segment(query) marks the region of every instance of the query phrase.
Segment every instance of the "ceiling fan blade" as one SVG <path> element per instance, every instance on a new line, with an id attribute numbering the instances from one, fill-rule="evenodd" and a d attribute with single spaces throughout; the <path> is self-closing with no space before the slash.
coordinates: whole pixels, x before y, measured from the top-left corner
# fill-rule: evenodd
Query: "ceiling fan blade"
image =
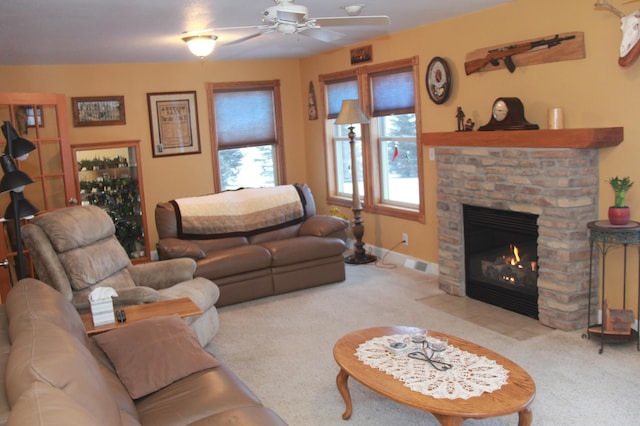
<path id="1" fill-rule="evenodd" d="M 336 41 L 345 36 L 338 32 L 323 28 L 317 27 L 311 27 L 299 32 L 304 35 L 305 35 L 322 42 L 331 43 Z"/>
<path id="2" fill-rule="evenodd" d="M 213 33 L 220 31 L 244 30 L 247 29 L 257 29 L 259 30 L 271 28 L 271 26 L 263 25 L 249 25 L 251 26 L 246 26 L 226 27 L 222 27 L 218 28 L 216 27 L 206 30 L 207 31 Z"/>
<path id="3" fill-rule="evenodd" d="M 224 46 L 226 46 L 238 44 L 249 40 L 264 34 L 265 33 L 261 31 L 256 33 L 245 36 L 229 42 L 223 43 Z"/>
<path id="4" fill-rule="evenodd" d="M 314 18 L 315 23 L 321 27 L 338 26 L 355 26 L 362 25 L 366 26 L 383 25 L 388 25 L 390 21 L 388 16 L 381 15 L 379 16 L 359 16 L 337 17 Z"/>

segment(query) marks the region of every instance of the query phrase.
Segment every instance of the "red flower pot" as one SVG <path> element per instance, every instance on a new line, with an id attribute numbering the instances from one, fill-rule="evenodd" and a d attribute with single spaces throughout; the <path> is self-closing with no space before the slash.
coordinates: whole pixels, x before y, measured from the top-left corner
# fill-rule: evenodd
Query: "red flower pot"
<path id="1" fill-rule="evenodd" d="M 626 225 L 630 220 L 630 207 L 610 207 L 608 211 L 608 215 L 609 221 L 612 225 Z"/>

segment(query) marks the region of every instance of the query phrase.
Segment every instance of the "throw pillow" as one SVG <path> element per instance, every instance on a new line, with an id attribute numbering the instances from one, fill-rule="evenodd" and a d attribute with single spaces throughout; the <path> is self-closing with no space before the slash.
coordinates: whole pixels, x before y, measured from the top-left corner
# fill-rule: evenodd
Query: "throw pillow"
<path id="1" fill-rule="evenodd" d="M 132 398 L 136 399 L 154 392 L 182 378 L 200 371 L 221 365 L 213 356 L 202 349 L 193 333 L 178 314 L 151 318 L 135 322 L 108 332 L 96 335 L 93 339 L 107 355 L 124 385 Z"/>

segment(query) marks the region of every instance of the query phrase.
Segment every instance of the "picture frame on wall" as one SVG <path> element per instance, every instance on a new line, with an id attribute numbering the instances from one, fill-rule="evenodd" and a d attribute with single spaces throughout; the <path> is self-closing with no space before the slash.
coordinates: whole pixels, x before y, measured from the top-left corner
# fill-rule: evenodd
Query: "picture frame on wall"
<path id="1" fill-rule="evenodd" d="M 98 126 L 121 125 L 126 124 L 126 116 L 125 111 L 124 96 L 99 96 L 95 97 L 71 97 L 74 127 L 87 127 Z"/>
<path id="2" fill-rule="evenodd" d="M 160 157 L 201 153 L 201 148 L 199 134 L 196 91 L 187 91 L 183 92 L 172 92 L 148 93 L 147 97 L 150 121 L 151 137 L 153 157 Z"/>
<path id="3" fill-rule="evenodd" d="M 362 63 L 371 62 L 372 60 L 372 45 L 351 49 L 350 53 L 350 57 L 351 65 L 354 65 Z"/>

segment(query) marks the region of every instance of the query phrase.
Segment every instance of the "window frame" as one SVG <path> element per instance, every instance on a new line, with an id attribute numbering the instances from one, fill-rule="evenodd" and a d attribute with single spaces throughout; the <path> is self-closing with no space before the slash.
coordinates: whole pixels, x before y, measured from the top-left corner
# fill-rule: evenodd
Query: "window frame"
<path id="1" fill-rule="evenodd" d="M 361 130 L 356 130 L 357 136 L 362 142 L 364 192 L 361 196 L 363 211 L 373 213 L 425 223 L 424 179 L 425 179 L 422 144 L 420 140 L 421 130 L 420 86 L 418 56 L 375 65 L 362 66 L 351 70 L 319 75 L 322 99 L 321 106 L 325 119 L 324 133 L 325 147 L 325 168 L 327 175 L 327 203 L 347 207 L 352 207 L 352 197 L 346 196 L 338 192 L 338 184 L 336 180 L 336 165 L 335 140 L 333 129 L 333 119 L 328 119 L 327 85 L 354 78 L 357 80 L 360 105 L 370 119 L 370 123 L 361 125 Z M 404 204 L 385 201 L 383 196 L 380 143 L 376 120 L 372 113 L 371 76 L 383 73 L 391 73 L 411 69 L 414 82 L 414 112 L 416 119 L 416 148 L 418 175 L 419 203 L 415 208 Z"/>
<path id="2" fill-rule="evenodd" d="M 246 148 L 258 146 L 270 146 L 275 145 L 273 151 L 275 180 L 274 185 L 280 185 L 286 182 L 285 151 L 285 143 L 283 135 L 282 105 L 280 89 L 280 79 L 272 80 L 237 82 L 205 83 L 205 87 L 207 96 L 209 120 L 210 124 L 209 128 L 212 151 L 211 154 L 212 160 L 214 187 L 214 192 L 222 192 L 222 186 L 219 161 L 219 146 L 217 137 L 216 126 L 214 97 L 216 92 L 240 92 L 272 90 L 273 91 L 275 139 L 274 144 L 260 144 L 250 143 L 234 146 L 234 148 Z"/>

